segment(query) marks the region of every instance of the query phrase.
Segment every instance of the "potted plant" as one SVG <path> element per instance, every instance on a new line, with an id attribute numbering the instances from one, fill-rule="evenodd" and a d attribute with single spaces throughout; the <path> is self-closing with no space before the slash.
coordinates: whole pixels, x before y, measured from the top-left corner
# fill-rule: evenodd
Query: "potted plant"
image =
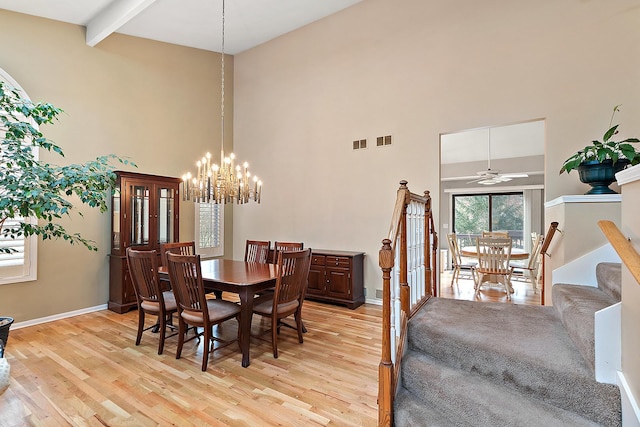
<path id="1" fill-rule="evenodd" d="M 604 134 L 602 141 L 594 140 L 592 144 L 575 153 L 564 162 L 560 170 L 560 174 L 577 168 L 581 182 L 589 184 L 592 188 L 586 194 L 611 194 L 616 192 L 610 189 L 609 185 L 615 181 L 615 174 L 628 166 L 640 163 L 640 154 L 631 143 L 640 142 L 639 138 L 629 138 L 619 141 L 610 139 L 618 133 L 619 124 L 612 125 L 615 113 L 619 111 L 620 105 L 616 105 L 613 110 L 608 130 Z"/>
<path id="2" fill-rule="evenodd" d="M 53 123 L 62 110 L 47 103 L 33 103 L 17 89 L 0 80 L 0 135 L 2 139 L 0 145 L 0 235 L 5 238 L 15 239 L 37 235 L 44 240 L 61 238 L 72 244 L 81 244 L 91 250 L 98 251 L 94 241 L 83 238 L 79 233 L 69 233 L 57 220 L 76 212 L 81 215 L 68 198 L 74 195 L 81 203 L 104 212 L 108 209 L 107 191 L 115 184 L 114 162 L 135 165 L 114 155 L 102 156 L 82 164 L 59 166 L 38 160 L 31 147 L 37 147 L 64 156 L 63 150 L 44 136 L 39 130 L 40 126 Z M 0 335 L 6 347 L 8 331 L 13 319 L 9 317 L 0 317 Z M 36 218 L 38 222 L 22 221 L 7 221 L 16 218 Z M 3 245 L 0 253 L 13 253 L 17 250 Z"/>

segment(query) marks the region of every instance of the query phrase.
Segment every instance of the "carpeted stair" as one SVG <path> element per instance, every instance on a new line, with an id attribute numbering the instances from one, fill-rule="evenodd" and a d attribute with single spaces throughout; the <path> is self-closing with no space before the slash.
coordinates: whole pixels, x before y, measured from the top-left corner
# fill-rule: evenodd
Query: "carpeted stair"
<path id="1" fill-rule="evenodd" d="M 592 362 L 587 361 L 579 347 L 593 346 L 593 314 L 604 303 L 582 286 L 559 291 L 558 298 L 571 297 L 557 305 L 555 285 L 554 290 L 554 307 L 527 306 L 497 303 L 486 303 L 433 298 L 409 321 L 408 342 L 402 364 L 401 383 L 395 402 L 395 426 L 587 426 L 591 425 L 620 426 L 620 396 L 617 386 L 595 382 Z M 601 264 L 598 268 L 598 279 L 612 281 L 596 289 L 608 298 L 608 306 L 616 302 L 615 289 L 620 287 L 619 265 Z M 572 341 L 590 335 L 579 327 L 580 322 L 591 334 L 590 345 Z M 570 325 L 577 330 L 570 334 L 563 323 Z M 584 295 L 584 299 L 576 298 L 574 294 Z"/>

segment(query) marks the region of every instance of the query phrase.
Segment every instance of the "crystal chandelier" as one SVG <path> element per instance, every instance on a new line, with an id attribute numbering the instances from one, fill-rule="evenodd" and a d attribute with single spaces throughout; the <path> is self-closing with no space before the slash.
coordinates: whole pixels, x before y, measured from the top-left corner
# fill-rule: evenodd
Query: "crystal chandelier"
<path id="1" fill-rule="evenodd" d="M 262 183 L 257 176 L 252 176 L 249 170 L 249 165 L 246 161 L 241 165 L 236 163 L 234 153 L 226 157 L 222 148 L 220 158 L 220 165 L 212 163 L 211 154 L 207 153 L 196 164 L 198 169 L 195 177 L 189 172 L 182 176 L 182 187 L 183 200 L 189 200 L 199 203 L 233 203 L 244 204 L 252 200 L 260 203 L 262 187 Z M 221 57 L 221 148 L 224 147 L 224 86 L 224 77 L 225 65 L 224 61 L 225 33 L 225 0 L 222 0 L 222 34 Z"/>

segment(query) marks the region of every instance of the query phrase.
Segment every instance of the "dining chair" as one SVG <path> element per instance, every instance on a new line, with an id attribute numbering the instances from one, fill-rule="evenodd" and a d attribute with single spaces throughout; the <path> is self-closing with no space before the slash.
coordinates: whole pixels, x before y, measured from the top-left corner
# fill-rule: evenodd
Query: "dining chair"
<path id="1" fill-rule="evenodd" d="M 274 294 L 261 296 L 254 302 L 253 313 L 270 318 L 272 327 L 263 331 L 255 337 L 259 338 L 271 331 L 272 350 L 274 358 L 278 358 L 277 338 L 280 332 L 281 320 L 294 314 L 299 344 L 303 342 L 302 305 L 304 301 L 302 297 L 307 281 L 311 260 L 311 249 L 299 251 L 279 251 L 277 261 L 277 276 Z"/>
<path id="2" fill-rule="evenodd" d="M 172 318 L 173 314 L 177 312 L 177 304 L 172 290 L 165 291 L 161 290 L 158 272 L 158 258 L 157 251 L 140 251 L 127 248 L 126 252 L 128 267 L 137 301 L 139 318 L 136 345 L 140 344 L 143 332 L 150 329 L 159 332 L 158 354 L 162 354 L 166 337 L 167 338 L 177 334 L 166 336 L 167 326 L 173 329 Z M 157 323 L 144 329 L 145 321 L 145 313 L 157 317 Z"/>
<path id="3" fill-rule="evenodd" d="M 523 271 L 523 276 L 524 280 L 530 282 L 532 285 L 534 292 L 538 290 L 539 269 L 541 261 L 541 250 L 544 237 L 540 234 L 536 234 L 533 238 L 531 253 L 526 265 L 520 263 L 512 262 L 511 265 L 514 269 Z"/>
<path id="4" fill-rule="evenodd" d="M 475 274 L 475 296 L 478 297 L 482 284 L 490 280 L 496 281 L 504 286 L 507 296 L 507 300 L 511 299 L 512 288 L 511 283 L 511 277 L 513 272 L 513 268 L 510 264 L 512 244 L 512 238 L 504 238 L 478 237 L 476 241 L 476 248 L 478 256 L 478 265 L 474 268 Z"/>
<path id="5" fill-rule="evenodd" d="M 453 273 L 452 271 L 451 287 L 453 287 L 454 281 L 457 285 L 462 269 L 471 271 L 471 278 L 473 278 L 473 269 L 478 263 L 463 263 L 458 241 L 456 233 L 447 233 L 447 239 L 451 256 L 452 267 Z"/>
<path id="6" fill-rule="evenodd" d="M 503 238 L 507 238 L 510 236 L 509 235 L 508 231 L 482 231 L 482 237 L 488 237 Z"/>
<path id="7" fill-rule="evenodd" d="M 268 263 L 269 254 L 270 246 L 270 241 L 266 241 L 246 240 L 245 254 L 244 261 L 247 262 Z"/>
<path id="8" fill-rule="evenodd" d="M 277 260 L 278 253 L 282 251 L 301 251 L 305 248 L 303 242 L 280 242 L 276 241 L 274 244 L 273 259 L 274 264 Z M 300 303 L 301 305 L 306 296 L 307 285 L 305 283 L 303 291 L 300 298 Z M 303 333 L 308 332 L 303 321 L 302 326 Z M 281 323 L 285 326 L 290 327 L 293 327 L 287 323 Z M 274 291 L 272 289 L 267 291 Z"/>
<path id="9" fill-rule="evenodd" d="M 162 265 L 167 267 L 167 261 L 166 254 L 169 252 L 176 254 L 185 255 L 196 255 L 195 245 L 195 241 L 187 241 L 185 242 L 174 242 L 164 243 L 160 244 L 160 250 Z"/>
<path id="10" fill-rule="evenodd" d="M 167 257 L 169 275 L 175 295 L 178 309 L 179 329 L 179 335 L 176 359 L 180 359 L 184 343 L 200 336 L 204 336 L 204 342 L 202 366 L 202 371 L 206 371 L 210 352 L 217 350 L 239 341 L 240 333 L 240 306 L 235 303 L 219 299 L 207 299 L 205 293 L 201 270 L 200 255 L 181 255 L 168 252 Z M 225 341 L 215 336 L 213 332 L 213 326 L 220 324 L 235 317 L 238 322 L 238 336 L 235 340 Z M 185 340 L 185 336 L 189 325 L 195 327 L 202 327 L 202 332 L 196 332 L 195 336 Z M 217 347 L 214 342 L 223 343 Z"/>

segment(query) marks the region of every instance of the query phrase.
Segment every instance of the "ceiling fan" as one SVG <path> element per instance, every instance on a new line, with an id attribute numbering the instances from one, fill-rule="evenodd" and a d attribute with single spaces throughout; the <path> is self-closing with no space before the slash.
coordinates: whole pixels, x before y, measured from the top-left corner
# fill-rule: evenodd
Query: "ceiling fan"
<path id="1" fill-rule="evenodd" d="M 478 177 L 466 183 L 468 184 L 475 183 L 486 185 L 492 185 L 504 182 L 510 181 L 514 178 L 525 178 L 529 176 L 527 173 L 506 173 L 502 174 L 500 170 L 495 170 L 491 169 L 491 129 L 489 129 L 488 136 L 488 166 L 486 170 L 477 172 Z"/>

